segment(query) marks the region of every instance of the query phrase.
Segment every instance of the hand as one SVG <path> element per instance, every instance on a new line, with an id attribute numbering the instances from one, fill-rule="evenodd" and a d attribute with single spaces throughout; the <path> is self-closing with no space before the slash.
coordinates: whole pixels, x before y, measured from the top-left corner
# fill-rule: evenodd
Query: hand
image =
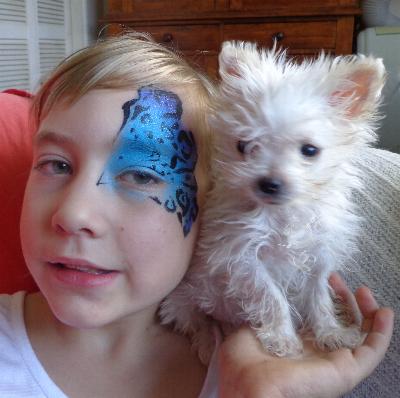
<path id="1" fill-rule="evenodd" d="M 368 288 L 364 287 L 358 288 L 354 296 L 337 274 L 331 276 L 330 282 L 337 295 L 350 305 L 357 305 L 363 317 L 362 330 L 367 333 L 365 340 L 360 346 L 353 350 L 342 348 L 332 352 L 321 351 L 310 342 L 304 341 L 304 352 L 302 356 L 297 358 L 281 358 L 269 354 L 263 349 L 250 328 L 244 327 L 230 336 L 221 346 L 219 354 L 219 398 L 305 398 L 338 397 L 350 391 L 373 371 L 383 358 L 389 345 L 393 329 L 393 310 L 386 308 L 380 308 Z"/>

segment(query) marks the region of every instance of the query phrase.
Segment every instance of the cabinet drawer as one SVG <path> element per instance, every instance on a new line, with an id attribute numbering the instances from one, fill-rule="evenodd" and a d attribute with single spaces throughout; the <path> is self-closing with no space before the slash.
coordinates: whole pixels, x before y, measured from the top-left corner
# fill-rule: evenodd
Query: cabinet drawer
<path id="1" fill-rule="evenodd" d="M 142 17 L 146 18 L 155 17 L 159 17 L 163 15 L 180 16 L 183 14 L 193 14 L 213 11 L 215 6 L 214 0 L 203 0 L 199 1 L 187 0 L 173 0 L 173 1 L 157 0 L 104 0 L 103 4 L 104 17 L 118 18 L 119 17 L 131 17 L 138 18 Z"/>
<path id="2" fill-rule="evenodd" d="M 166 26 L 142 25 L 128 25 L 135 30 L 150 33 L 156 41 L 175 48 L 180 51 L 194 51 L 198 50 L 211 51 L 219 51 L 220 47 L 220 31 L 218 25 L 182 25 L 176 26 L 170 25 Z"/>
<path id="3" fill-rule="evenodd" d="M 300 22 L 273 23 L 234 24 L 225 24 L 223 30 L 223 40 L 240 40 L 256 42 L 265 47 L 272 47 L 275 38 L 279 45 L 287 49 L 292 53 L 303 54 L 312 53 L 322 48 L 326 49 L 327 51 L 335 49 L 336 41 L 336 33 L 337 25 L 336 21 L 314 21 L 308 22 L 304 21 Z"/>
<path id="4" fill-rule="evenodd" d="M 292 15 L 294 10 L 298 12 L 303 9 L 310 13 L 311 10 L 321 10 L 334 7 L 359 7 L 359 0 L 322 0 L 324 1 L 310 0 L 303 1 L 295 0 L 287 0 L 283 1 L 271 0 L 230 0 L 229 7 L 232 10 L 239 10 L 243 11 L 252 10 L 264 10 L 269 11 L 273 10 L 280 13 L 284 12 L 288 15 Z"/>

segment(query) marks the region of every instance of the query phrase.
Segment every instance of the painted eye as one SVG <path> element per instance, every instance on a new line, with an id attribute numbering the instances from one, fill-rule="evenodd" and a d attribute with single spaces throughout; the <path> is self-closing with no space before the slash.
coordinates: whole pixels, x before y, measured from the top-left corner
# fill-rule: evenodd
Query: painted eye
<path id="1" fill-rule="evenodd" d="M 44 160 L 46 161 L 39 162 L 33 169 L 37 170 L 46 175 L 58 175 L 71 174 L 72 172 L 72 168 L 67 162 L 58 160 Z"/>
<path id="2" fill-rule="evenodd" d="M 245 149 L 246 145 L 250 142 L 248 141 L 240 141 L 240 139 L 237 143 L 237 149 L 240 153 L 244 154 L 245 153 Z"/>
<path id="3" fill-rule="evenodd" d="M 310 144 L 304 144 L 301 148 L 301 152 L 304 156 L 309 157 L 313 157 L 317 155 L 320 151 L 320 149 Z"/>
<path id="4" fill-rule="evenodd" d="M 142 185 L 155 184 L 159 183 L 159 179 L 158 179 L 150 174 L 142 171 L 138 171 L 137 170 L 133 171 L 127 171 L 118 176 L 118 179 L 124 182 L 137 185 Z"/>

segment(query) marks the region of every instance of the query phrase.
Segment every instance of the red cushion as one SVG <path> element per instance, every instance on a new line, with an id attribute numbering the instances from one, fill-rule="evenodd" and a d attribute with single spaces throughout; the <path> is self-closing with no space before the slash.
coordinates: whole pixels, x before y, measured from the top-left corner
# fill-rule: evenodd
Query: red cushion
<path id="1" fill-rule="evenodd" d="M 25 265 L 21 250 L 19 234 L 19 221 L 24 189 L 29 172 L 31 159 L 32 145 L 32 138 L 35 128 L 29 113 L 31 100 L 28 93 L 12 90 L 12 92 L 0 93 L 0 227 L 0 293 L 10 293 L 20 290 L 37 291 L 36 286 Z"/>

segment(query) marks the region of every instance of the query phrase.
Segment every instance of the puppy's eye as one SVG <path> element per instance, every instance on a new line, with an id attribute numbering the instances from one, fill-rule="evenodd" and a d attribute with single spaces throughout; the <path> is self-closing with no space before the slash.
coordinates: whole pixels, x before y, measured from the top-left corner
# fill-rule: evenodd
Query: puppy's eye
<path id="1" fill-rule="evenodd" d="M 320 149 L 310 144 L 304 144 L 301 148 L 301 152 L 304 156 L 309 157 L 313 157 L 317 155 L 319 153 Z"/>
<path id="2" fill-rule="evenodd" d="M 246 145 L 250 142 L 248 141 L 238 141 L 237 146 L 238 151 L 243 154 L 245 153 L 245 149 Z"/>

